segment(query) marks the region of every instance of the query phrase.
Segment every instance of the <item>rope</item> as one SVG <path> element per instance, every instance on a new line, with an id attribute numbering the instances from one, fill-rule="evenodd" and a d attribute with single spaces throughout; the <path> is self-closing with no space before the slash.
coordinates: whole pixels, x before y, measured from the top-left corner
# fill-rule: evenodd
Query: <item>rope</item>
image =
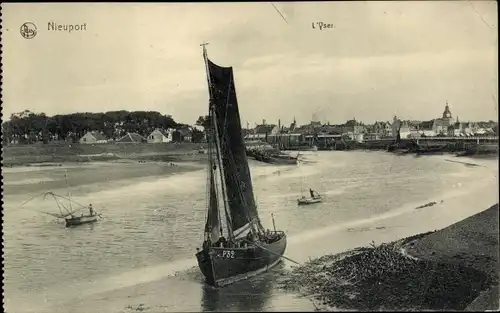
<path id="1" fill-rule="evenodd" d="M 41 195 L 37 195 L 32 197 L 26 201 L 22 204 L 21 203 L 20 208 L 24 208 L 22 207 L 31 201 L 38 197 L 44 196 L 47 193 L 42 193 Z"/>
<path id="2" fill-rule="evenodd" d="M 63 196 L 58 195 L 52 192 L 45 192 L 44 194 L 38 195 L 32 197 L 26 201 L 21 205 L 20 204 L 20 208 L 25 209 L 23 206 L 38 197 L 44 197 L 48 195 L 51 195 L 55 201 L 59 209 L 61 215 L 59 216 L 56 214 L 48 212 L 40 211 L 42 210 L 30 209 L 30 210 L 41 213 L 50 215 L 59 218 L 63 218 L 70 215 L 75 213 L 75 212 L 79 210 L 72 211 L 68 210 L 57 198 L 61 198 L 69 201 L 77 205 L 78 205 L 82 208 L 86 208 L 87 206 L 81 204 L 73 200 L 71 200 Z M 63 209 L 69 213 L 67 214 L 62 213 L 61 205 Z M 101 214 L 100 214 L 96 212 L 94 213 L 99 216 L 101 218 L 103 218 Z"/>
<path id="3" fill-rule="evenodd" d="M 211 194 L 210 196 L 211 190 L 211 179 L 213 178 L 214 185 L 215 191 L 215 195 L 217 199 L 217 216 L 215 217 L 219 222 L 219 226 L 220 236 L 222 236 L 224 232 L 223 231 L 223 225 L 222 218 L 219 206 L 219 202 L 220 196 L 216 174 L 213 169 L 214 165 L 216 166 L 211 158 L 213 153 L 213 146 L 210 141 L 214 138 L 212 133 L 210 130 L 208 146 L 209 161 L 208 186 L 207 190 L 208 198 L 207 203 L 210 203 L 211 199 L 210 200 Z M 209 112 L 210 116 L 214 112 Z"/>
<path id="4" fill-rule="evenodd" d="M 211 151 L 210 150 L 210 137 L 208 140 L 208 150 L 207 148 L 208 155 L 208 159 L 209 159 L 208 163 L 207 182 L 206 194 L 204 195 L 206 196 L 205 203 L 210 203 L 210 198 L 211 188 L 210 181 L 212 172 L 212 166 L 210 156 Z M 205 221 L 208 221 L 208 211 L 205 211 L 204 218 Z"/>
<path id="5" fill-rule="evenodd" d="M 64 215 L 62 211 L 61 206 L 66 210 L 68 214 L 70 214 L 72 213 L 68 211 L 64 206 L 65 205 L 62 205 L 54 195 L 52 195 L 58 207 L 62 217 L 62 215 Z"/>
<path id="6" fill-rule="evenodd" d="M 220 131 L 217 118 L 215 107 L 211 106 L 211 111 L 213 114 L 213 123 L 215 132 L 216 144 L 218 139 L 219 140 L 217 149 L 216 149 L 219 168 L 220 177 L 221 183 L 221 187 L 223 198 L 225 218 L 226 220 L 226 225 L 228 232 L 229 237 L 233 237 L 231 225 L 231 217 L 228 206 L 229 206 L 229 200 L 227 196 L 227 191 L 225 187 L 225 182 L 227 186 L 225 179 L 224 174 L 223 162 L 221 153 L 222 153 L 223 146 L 222 139 L 218 137 L 220 135 L 219 131 Z M 217 151 L 220 147 L 221 151 Z M 224 134 L 222 137 L 224 138 Z"/>
<path id="7" fill-rule="evenodd" d="M 82 208 L 86 208 L 88 206 L 84 205 L 83 205 L 77 202 L 66 197 L 54 194 L 51 191 L 50 194 L 52 194 L 52 195 L 57 197 L 62 198 L 69 201 L 82 207 Z"/>
<path id="8" fill-rule="evenodd" d="M 281 255 L 279 254 L 255 243 L 254 243 L 257 247 L 261 247 L 260 248 L 272 253 L 273 254 L 292 262 L 298 265 L 300 265 L 300 263 L 289 258 L 283 255 Z"/>
<path id="9" fill-rule="evenodd" d="M 60 203 L 54 198 L 59 209 L 60 213 L 60 215 L 58 215 L 54 213 L 47 212 L 35 209 L 30 209 L 29 210 L 41 213 L 50 215 L 55 217 L 60 218 L 64 217 L 65 215 L 62 211 L 60 205 Z M 19 208 L 24 209 L 28 209 L 28 208 L 23 207 L 31 201 L 39 197 L 43 197 L 47 195 L 47 194 L 51 194 L 52 196 L 52 193 L 49 193 L 45 192 L 39 195 L 36 195 L 27 200 L 22 204 L 19 207 Z"/>

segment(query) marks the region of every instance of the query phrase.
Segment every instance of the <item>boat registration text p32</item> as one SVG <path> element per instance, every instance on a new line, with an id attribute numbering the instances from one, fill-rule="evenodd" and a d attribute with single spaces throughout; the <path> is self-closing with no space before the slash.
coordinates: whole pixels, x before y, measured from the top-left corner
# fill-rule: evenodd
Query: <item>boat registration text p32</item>
<path id="1" fill-rule="evenodd" d="M 218 254 L 218 257 L 223 258 L 228 258 L 232 259 L 235 258 L 235 251 L 233 250 L 222 250 L 220 254 Z"/>

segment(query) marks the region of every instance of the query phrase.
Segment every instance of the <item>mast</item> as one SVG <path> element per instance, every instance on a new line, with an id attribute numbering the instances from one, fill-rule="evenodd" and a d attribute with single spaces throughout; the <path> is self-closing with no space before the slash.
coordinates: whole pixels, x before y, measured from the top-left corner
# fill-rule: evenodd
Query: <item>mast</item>
<path id="1" fill-rule="evenodd" d="M 278 152 L 280 152 L 281 148 L 281 126 L 280 119 L 278 119 L 278 125 L 277 142 Z"/>
<path id="2" fill-rule="evenodd" d="M 208 197 L 206 202 L 208 205 L 208 209 L 205 216 L 206 217 L 205 234 L 207 237 L 204 239 L 210 238 L 211 232 L 211 225 L 213 216 L 212 215 L 212 209 L 211 205 L 213 205 L 214 190 L 215 180 L 213 168 L 213 154 L 211 141 L 212 139 L 212 134 L 210 128 L 205 129 L 208 147 L 207 148 L 208 155 L 207 166 L 207 193 Z M 216 203 L 218 203 L 217 198 L 217 189 L 215 189 L 215 193 Z M 209 107 L 209 118 L 211 118 L 211 113 Z M 222 228 L 219 233 L 222 235 Z M 204 49 L 204 44 L 201 45 Z"/>
<path id="3" fill-rule="evenodd" d="M 209 94 L 210 101 L 209 102 L 209 116 L 211 117 L 212 129 L 215 130 L 215 135 L 216 151 L 218 167 L 220 175 L 221 181 L 221 186 L 224 208 L 229 239 L 233 239 L 233 234 L 230 224 L 231 226 L 230 216 L 228 212 L 228 203 L 227 194 L 225 188 L 225 183 L 221 153 L 220 137 L 218 132 L 217 119 L 214 108 L 213 101 L 213 97 L 211 89 L 211 81 L 209 69 L 207 59 L 207 55 L 206 46 L 210 43 L 204 43 L 199 46 L 203 46 L 203 55 L 206 71 L 207 79 Z"/>
<path id="4" fill-rule="evenodd" d="M 209 163 L 210 168 L 211 184 L 213 183 L 213 188 L 215 195 L 215 204 L 213 204 L 217 206 L 216 212 L 217 210 L 217 219 L 219 224 L 219 228 L 220 236 L 223 236 L 223 225 L 222 223 L 220 211 L 218 207 L 218 199 L 217 194 L 218 190 L 218 186 L 216 178 L 216 173 L 213 168 L 214 163 L 212 162 L 214 161 L 213 156 L 213 142 L 210 142 L 210 155 L 209 153 L 210 161 L 210 165 Z M 210 137 L 212 138 L 214 137 L 212 131 L 210 130 L 211 134 Z M 212 189 L 212 186 L 209 187 Z"/>
<path id="5" fill-rule="evenodd" d="M 67 174 L 67 170 L 65 170 L 65 176 L 64 174 L 65 178 L 66 186 L 68 190 L 68 196 L 70 208 L 71 213 L 73 211 L 71 201 L 72 203 L 71 198 L 70 189 L 69 187 Z"/>
<path id="6" fill-rule="evenodd" d="M 304 176 L 302 170 L 301 166 L 300 168 L 299 166 L 301 173 L 301 196 L 303 196 L 303 188 Z"/>
<path id="7" fill-rule="evenodd" d="M 205 233 L 205 240 L 210 239 L 214 242 L 218 240 L 223 234 L 223 230 L 219 208 L 218 199 L 218 194 L 217 183 L 213 167 L 214 166 L 213 159 L 212 138 L 208 142 L 208 152 L 209 156 L 207 172 L 207 189 L 208 197 L 207 201 L 208 207 L 208 211 L 206 216 Z M 211 138 L 211 132 L 210 135 Z"/>

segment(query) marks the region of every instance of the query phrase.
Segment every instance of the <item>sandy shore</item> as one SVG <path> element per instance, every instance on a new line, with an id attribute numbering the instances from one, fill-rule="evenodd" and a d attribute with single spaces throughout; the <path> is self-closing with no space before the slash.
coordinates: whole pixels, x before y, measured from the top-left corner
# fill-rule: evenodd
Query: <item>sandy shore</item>
<path id="1" fill-rule="evenodd" d="M 411 310 L 495 310 L 499 309 L 498 298 L 498 231 L 498 204 L 484 211 L 438 231 L 421 234 L 378 246 L 373 245 L 356 249 L 335 255 L 327 255 L 295 268 L 283 277 L 282 288 L 297 291 L 303 295 L 311 298 L 319 310 Z"/>
<path id="2" fill-rule="evenodd" d="M 152 160 L 169 162 L 200 161 L 206 158 L 206 154 L 198 153 L 204 149 L 203 144 L 185 143 L 169 143 L 167 144 L 97 144 L 92 145 L 78 144 L 48 144 L 16 145 L 4 147 L 2 151 L 3 160 L 2 165 L 6 167 L 27 166 L 36 163 L 74 163 L 99 162 L 108 162 L 131 159 L 136 160 Z"/>
<path id="3" fill-rule="evenodd" d="M 163 177 L 174 174 L 201 169 L 206 165 L 207 155 L 201 152 L 202 145 L 186 143 L 184 144 L 134 144 L 128 145 L 106 144 L 87 145 L 71 144 L 23 145 L 7 147 L 1 151 L 3 159 L 2 163 L 4 179 L 4 195 L 11 196 L 20 194 L 67 188 L 63 175 L 67 172 L 71 186 L 92 185 L 98 189 L 103 189 L 117 187 L 123 182 L 142 177 Z"/>
<path id="4" fill-rule="evenodd" d="M 188 162 L 189 160 L 182 162 L 166 162 L 158 161 L 121 159 L 112 161 L 76 163 L 72 162 L 32 164 L 29 166 L 6 168 L 3 169 L 4 196 L 11 196 L 34 193 L 51 190 L 66 189 L 66 183 L 64 175 L 67 174 L 70 187 L 74 188 L 78 186 L 88 186 L 79 190 L 90 192 L 94 190 L 101 190 L 119 187 L 121 183 L 127 184 L 137 178 L 146 178 L 165 177 L 176 174 L 204 169 L 206 165 L 202 162 Z"/>

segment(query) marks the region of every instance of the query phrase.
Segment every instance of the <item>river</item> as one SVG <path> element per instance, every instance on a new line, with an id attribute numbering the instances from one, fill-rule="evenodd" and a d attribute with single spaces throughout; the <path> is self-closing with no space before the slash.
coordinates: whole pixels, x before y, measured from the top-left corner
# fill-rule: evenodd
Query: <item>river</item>
<path id="1" fill-rule="evenodd" d="M 285 261 L 273 271 L 219 290 L 205 287 L 194 256 L 197 247 L 201 244 L 206 204 L 206 172 L 198 170 L 164 177 L 147 177 L 72 185 L 73 199 L 80 203 L 91 203 L 104 217 L 97 223 L 69 229 L 50 216 L 19 208 L 20 204 L 34 194 L 32 186 L 44 179 L 43 168 L 4 168 L 5 185 L 16 186 L 17 193 L 4 194 L 4 310 L 14 313 L 35 312 L 110 312 L 251 311 L 306 311 L 314 308 L 309 300 L 281 291 L 276 286 L 276 280 L 292 263 Z M 304 152 L 305 163 L 298 166 L 275 166 L 252 162 L 251 166 L 254 188 L 260 216 L 265 228 L 272 228 L 271 213 L 275 215 L 276 227 L 286 231 L 289 237 L 286 256 L 299 262 L 328 253 L 334 253 L 374 242 L 390 241 L 421 232 L 442 228 L 485 209 L 498 201 L 498 161 L 457 158 L 450 156 L 398 156 L 382 152 L 334 151 Z M 296 200 L 302 189 L 314 188 L 324 196 L 324 202 L 316 205 L 297 207 Z M 54 202 L 42 201 L 36 204 L 39 210 L 53 210 Z M 415 207 L 436 200 L 436 205 L 421 209 Z M 70 178 L 74 168 L 67 167 Z M 473 166 L 458 162 L 478 164 Z"/>

